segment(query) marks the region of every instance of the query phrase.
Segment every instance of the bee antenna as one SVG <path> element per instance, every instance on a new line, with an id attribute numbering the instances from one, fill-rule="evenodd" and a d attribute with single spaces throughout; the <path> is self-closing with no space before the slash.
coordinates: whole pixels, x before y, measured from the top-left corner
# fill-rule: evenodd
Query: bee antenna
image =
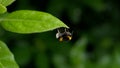
<path id="1" fill-rule="evenodd" d="M 58 33 L 60 33 L 59 29 L 57 29 Z"/>
<path id="2" fill-rule="evenodd" d="M 67 29 L 65 27 L 65 32 L 67 32 Z"/>

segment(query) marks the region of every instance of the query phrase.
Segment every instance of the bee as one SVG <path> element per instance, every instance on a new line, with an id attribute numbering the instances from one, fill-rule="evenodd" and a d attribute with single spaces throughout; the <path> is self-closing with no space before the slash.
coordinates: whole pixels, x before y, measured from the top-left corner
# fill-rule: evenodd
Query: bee
<path id="1" fill-rule="evenodd" d="M 60 28 L 56 30 L 59 32 L 57 33 L 56 34 L 56 38 L 60 41 L 68 41 L 72 39 L 72 32 L 71 34 L 67 28 Z"/>

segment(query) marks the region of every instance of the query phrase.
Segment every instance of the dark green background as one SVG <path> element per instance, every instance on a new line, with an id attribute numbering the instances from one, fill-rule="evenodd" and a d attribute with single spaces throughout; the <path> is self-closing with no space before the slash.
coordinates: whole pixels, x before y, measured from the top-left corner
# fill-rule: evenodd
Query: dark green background
<path id="1" fill-rule="evenodd" d="M 62 21 L 70 27 L 73 32 L 73 38 L 71 41 L 65 42 L 59 42 L 55 37 L 55 36 L 57 32 L 56 30 L 51 31 L 42 33 L 26 34 L 19 34 L 6 31 L 2 28 L 0 28 L 0 34 L 1 40 L 5 41 L 10 49 L 13 53 L 17 62 L 20 66 L 20 68 L 120 68 L 120 17 L 120 6 L 118 0 L 16 0 L 13 4 L 7 7 L 8 8 L 8 12 L 12 12 L 18 10 L 34 10 L 48 12 L 62 20 Z"/>

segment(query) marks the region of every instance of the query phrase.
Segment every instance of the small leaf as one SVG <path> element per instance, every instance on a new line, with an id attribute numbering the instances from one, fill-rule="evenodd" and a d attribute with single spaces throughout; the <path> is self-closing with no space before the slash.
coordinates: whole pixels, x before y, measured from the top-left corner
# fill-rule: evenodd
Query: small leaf
<path id="1" fill-rule="evenodd" d="M 13 54 L 12 54 L 5 44 L 1 41 L 0 42 L 0 68 L 19 68 L 15 61 Z"/>
<path id="2" fill-rule="evenodd" d="M 5 5 L 3 6 L 7 6 L 14 2 L 16 0 L 0 0 L 0 4 Z"/>
<path id="3" fill-rule="evenodd" d="M 67 26 L 61 21 L 55 17 L 48 13 L 37 11 L 23 10 L 19 10 L 21 11 L 16 11 L 10 14 L 6 17 L 5 17 L 1 23 L 4 28 L 9 31 L 19 33 L 34 33 L 43 32 L 55 29 L 61 27 L 63 27 L 70 28 Z"/>
<path id="4" fill-rule="evenodd" d="M 0 14 L 2 14 L 6 12 L 7 11 L 6 7 L 1 4 L 0 5 Z"/>

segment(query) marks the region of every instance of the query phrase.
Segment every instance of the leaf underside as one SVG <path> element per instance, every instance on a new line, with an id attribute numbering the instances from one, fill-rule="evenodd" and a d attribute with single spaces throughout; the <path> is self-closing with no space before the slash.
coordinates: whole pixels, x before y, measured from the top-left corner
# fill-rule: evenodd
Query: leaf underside
<path id="1" fill-rule="evenodd" d="M 55 29 L 61 27 L 63 27 L 70 28 L 61 21 L 57 18 L 48 13 L 38 11 L 28 10 L 18 10 L 20 11 L 16 11 L 12 13 L 8 14 L 8 16 L 1 20 L 3 21 L 1 23 L 3 27 L 4 28 L 9 31 L 19 33 L 25 33 L 23 34 L 28 33 L 36 33 L 43 32 Z"/>

